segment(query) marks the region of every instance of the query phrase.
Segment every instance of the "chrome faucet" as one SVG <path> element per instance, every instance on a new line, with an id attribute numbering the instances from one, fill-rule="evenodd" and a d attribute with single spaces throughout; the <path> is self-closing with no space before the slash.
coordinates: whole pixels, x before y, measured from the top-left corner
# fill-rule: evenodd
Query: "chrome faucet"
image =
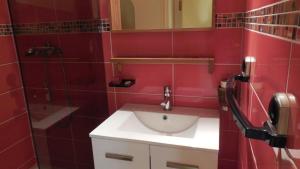
<path id="1" fill-rule="evenodd" d="M 161 104 L 162 108 L 165 110 L 170 111 L 172 110 L 171 95 L 171 90 L 170 86 L 164 86 L 164 100 Z"/>

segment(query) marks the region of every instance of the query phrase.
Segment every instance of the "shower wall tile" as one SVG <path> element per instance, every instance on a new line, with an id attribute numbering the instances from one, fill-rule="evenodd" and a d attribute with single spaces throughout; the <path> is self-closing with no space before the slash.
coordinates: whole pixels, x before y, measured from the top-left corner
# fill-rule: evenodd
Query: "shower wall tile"
<path id="1" fill-rule="evenodd" d="M 30 128 L 28 122 L 28 118 L 27 113 L 24 112 L 21 116 L 15 117 L 15 118 L 8 121 L 0 126 L 0 131 L 1 135 L 0 140 L 0 152 L 4 151 L 5 149 L 11 145 L 11 143 L 14 143 L 30 135 Z"/>
<path id="2" fill-rule="evenodd" d="M 91 164 L 95 163 L 93 161 L 93 156 L 91 140 L 86 140 L 88 141 L 75 141 L 75 149 L 77 156 L 77 161 L 80 165 L 85 166 L 92 166 L 92 168 L 95 168 Z M 87 169 L 90 167 L 86 168 Z"/>
<path id="3" fill-rule="evenodd" d="M 45 69 L 45 65 L 41 63 L 35 62 L 34 62 L 25 63 L 21 64 L 23 78 L 24 80 L 24 86 L 28 88 L 28 87 L 39 88 L 44 88 L 45 86 L 44 79 L 45 81 L 45 73 L 46 75 Z M 34 76 L 31 75 L 34 74 Z"/>
<path id="4" fill-rule="evenodd" d="M 18 116 L 25 112 L 26 110 L 26 108 L 24 96 L 23 89 L 18 89 L 9 93 L 4 94 L 0 94 L 0 103 L 6 103 L 1 105 L 0 124 L 16 116 Z"/>
<path id="5" fill-rule="evenodd" d="M 14 42 L 11 30 L 11 26 L 6 24 L 11 24 L 7 1 L 5 0 L 0 0 L 0 23 L 1 27 L 0 40 L 0 100 L 0 108 L 1 111 L 0 116 L 0 160 L 1 168 L 9 169 L 23 168 L 31 164 L 27 163 L 32 160 L 34 161 L 34 153 L 32 145 L 31 133 L 30 132 L 28 116 L 25 104 L 25 100 L 21 80 Z"/>
<path id="6" fill-rule="evenodd" d="M 13 146 L 0 153 L 0 157 L 1 167 L 7 169 L 13 169 L 21 167 L 26 164 L 27 164 L 28 161 L 33 159 L 34 150 L 33 149 L 32 145 L 32 141 L 30 137 L 26 137 L 13 145 Z"/>
<path id="7" fill-rule="evenodd" d="M 53 0 L 55 5 L 55 9 L 58 21 L 59 20 L 63 20 L 90 19 L 97 19 L 99 18 L 98 7 L 98 0 L 91 0 L 87 1 L 77 0 L 63 0 L 65 1 L 57 0 Z"/>
<path id="8" fill-rule="evenodd" d="M 84 91 L 82 91 L 70 90 L 69 92 L 68 90 L 68 94 L 70 98 L 70 106 L 77 108 L 78 108 L 74 113 L 75 116 L 79 116 L 83 117 L 101 119 L 108 118 L 109 114 L 107 110 L 107 97 L 105 92 Z"/>
<path id="9" fill-rule="evenodd" d="M 16 54 L 15 45 L 14 47 L 13 37 L 11 36 L 0 36 L 0 64 L 3 64 L 15 62 L 17 61 Z"/>
<path id="10" fill-rule="evenodd" d="M 0 24 L 7 24 L 11 23 L 9 14 L 7 0 L 0 0 Z"/>
<path id="11" fill-rule="evenodd" d="M 0 93 L 2 93 L 19 88 L 22 86 L 21 81 L 20 73 L 19 72 L 19 68 L 17 63 L 11 63 L 13 64 L 4 65 L 0 65 L 0 75 L 1 73 L 0 80 Z"/>
<path id="12" fill-rule="evenodd" d="M 99 91 L 106 91 L 105 75 L 104 74 L 105 70 L 104 63 L 86 62 L 88 63 L 71 63 L 69 62 L 64 64 L 65 69 L 68 88 L 72 90 L 78 90 Z"/>
<path id="13" fill-rule="evenodd" d="M 72 119 L 72 129 L 77 132 L 72 133 L 75 135 L 73 136 L 75 140 L 89 141 L 90 139 L 91 138 L 87 137 L 92 130 L 93 130 L 100 124 L 105 120 L 105 118 L 101 119 L 90 118 L 86 117 L 81 117 L 77 116 Z"/>
<path id="14" fill-rule="evenodd" d="M 81 33 L 77 34 L 65 34 L 59 35 L 61 45 L 60 46 L 63 50 L 63 59 L 67 62 L 93 62 L 97 61 L 99 62 L 103 62 L 103 55 L 101 51 L 102 43 L 101 38 L 101 34 L 97 33 L 88 33 L 84 34 Z M 73 49 L 76 48 L 76 50 Z"/>
<path id="15" fill-rule="evenodd" d="M 72 141 L 70 140 L 55 138 L 48 138 L 47 140 L 48 144 L 48 148 L 49 154 L 51 158 L 51 162 L 58 160 L 56 161 L 70 162 L 74 162 L 74 155 Z"/>

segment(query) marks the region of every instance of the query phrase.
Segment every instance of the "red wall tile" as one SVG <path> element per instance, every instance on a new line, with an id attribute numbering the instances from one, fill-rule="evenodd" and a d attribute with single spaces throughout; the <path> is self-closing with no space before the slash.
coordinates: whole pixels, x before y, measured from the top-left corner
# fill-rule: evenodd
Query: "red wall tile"
<path id="1" fill-rule="evenodd" d="M 1 167 L 7 169 L 15 169 L 27 164 L 28 161 L 32 159 L 33 159 L 33 153 L 34 155 L 32 144 L 33 146 L 32 141 L 30 137 L 27 137 L 17 143 L 12 147 L 3 152 L 0 153 L 0 159 Z"/>
<path id="2" fill-rule="evenodd" d="M 153 65 L 145 64 L 135 65 L 127 64 L 129 65 L 124 65 L 121 72 L 119 76 L 125 78 L 131 79 L 136 79 L 136 83 L 133 87 L 123 89 L 121 88 L 116 89 L 117 92 L 129 92 L 138 93 L 157 94 L 161 94 L 163 90 L 164 85 L 170 85 L 172 88 L 172 65 Z"/>
<path id="3" fill-rule="evenodd" d="M 194 31 L 190 32 L 184 31 L 177 31 L 179 32 L 174 32 L 174 37 L 173 41 L 174 49 L 174 56 L 177 57 L 211 57 L 213 56 L 214 38 L 214 32 L 212 31 Z"/>
<path id="4" fill-rule="evenodd" d="M 113 33 L 112 36 L 112 42 L 113 56 L 117 56 L 119 57 L 123 56 L 140 57 L 168 57 L 172 56 L 172 33 L 170 32 L 136 32 L 134 33 Z"/>
<path id="5" fill-rule="evenodd" d="M 17 62 L 12 64 L 4 65 L 0 66 L 0 75 L 1 73 L 0 80 L 0 93 L 3 93 L 13 89 L 20 88 L 21 86 L 21 82 L 19 70 Z"/>
<path id="6" fill-rule="evenodd" d="M 175 95 L 195 96 L 210 97 L 217 97 L 217 88 L 219 84 L 220 81 L 238 73 L 240 70 L 240 66 L 229 66 L 219 65 L 215 66 L 215 70 L 211 75 L 208 71 L 208 67 L 207 66 L 199 65 L 175 65 L 174 75 L 175 73 L 174 85 Z"/>
<path id="7" fill-rule="evenodd" d="M 256 61 L 252 74 L 250 91 L 243 94 L 247 99 L 243 98 L 243 108 L 249 120 L 257 126 L 262 126 L 265 121 L 269 119 L 267 112 L 269 102 L 273 94 L 277 92 L 286 92 L 294 94 L 297 100 L 299 96 L 299 81 L 298 75 L 300 72 L 298 59 L 299 61 L 300 50 L 300 46 L 292 42 L 283 40 L 253 32 L 245 31 L 244 36 L 244 55 L 247 55 L 256 57 Z M 248 141 L 241 136 L 240 140 L 244 143 L 240 147 L 240 155 L 242 156 L 239 160 L 241 166 L 243 166 L 247 169 L 268 169 L 272 168 L 289 169 L 294 168 L 288 157 L 284 157 L 285 151 L 289 151 L 289 149 L 276 151 L 265 142 L 252 140 Z M 296 126 L 299 126 L 300 120 L 298 116 L 300 110 L 297 104 L 292 109 L 291 119 L 289 127 L 289 131 L 288 144 L 289 148 L 300 149 L 299 140 L 300 133 Z M 277 0 L 264 0 L 260 1 L 256 0 L 247 0 L 247 10 L 258 8 L 279 1 Z M 298 159 L 294 159 L 298 169 L 300 164 L 297 163 Z M 248 87 L 244 86 L 243 89 L 247 89 Z"/>
<path id="8" fill-rule="evenodd" d="M 216 13 L 223 13 L 240 12 L 244 12 L 245 10 L 245 0 L 238 0 L 240 1 L 232 0 L 215 0 L 215 7 Z"/>
<path id="9" fill-rule="evenodd" d="M 19 66 L 17 62 L 17 58 L 13 36 L 0 36 L 0 103 L 0 159 L 0 168 L 10 169 L 14 169 L 19 168 L 26 169 L 32 166 L 34 164 L 29 164 L 30 161 L 34 161 L 34 154 L 32 144 L 31 134 L 30 132 L 28 115 L 26 112 L 25 100 L 23 91 L 22 87 L 21 78 L 19 70 Z M 8 8 L 7 0 L 0 0 L 0 24 L 11 24 Z"/>
<path id="10" fill-rule="evenodd" d="M 7 0 L 0 0 L 0 24 L 7 24 L 11 23 L 9 14 Z"/>
<path id="11" fill-rule="evenodd" d="M 254 71 L 251 82 L 252 82 L 255 89 L 263 103 L 266 109 L 267 108 L 271 97 L 275 92 L 286 92 L 286 85 L 288 73 L 289 60 L 290 56 L 291 43 L 263 35 L 255 33 L 250 31 L 246 31 L 245 36 L 245 56 L 255 56 L 256 60 Z M 276 76 L 272 75 L 276 74 Z"/>
<path id="12" fill-rule="evenodd" d="M 300 130 L 298 126 L 299 126 L 300 120 L 299 112 L 300 112 L 299 102 L 300 94 L 300 88 L 299 90 L 300 82 L 299 76 L 300 70 L 300 44 L 293 44 L 292 54 L 291 61 L 289 78 L 288 83 L 288 88 L 287 92 L 292 94 L 296 97 L 297 103 L 292 110 L 290 121 L 291 124 L 289 134 L 289 138 L 288 142 L 289 146 L 300 149 Z"/>
<path id="13" fill-rule="evenodd" d="M 25 112 L 26 110 L 25 101 L 23 91 L 22 89 L 19 89 L 12 92 L 0 95 L 0 102 L 6 104 L 1 104 L 0 123 L 1 123 L 21 114 Z"/>
<path id="14" fill-rule="evenodd" d="M 12 36 L 0 36 L 0 64 L 2 64 L 16 62 L 17 60 L 16 52 Z"/>

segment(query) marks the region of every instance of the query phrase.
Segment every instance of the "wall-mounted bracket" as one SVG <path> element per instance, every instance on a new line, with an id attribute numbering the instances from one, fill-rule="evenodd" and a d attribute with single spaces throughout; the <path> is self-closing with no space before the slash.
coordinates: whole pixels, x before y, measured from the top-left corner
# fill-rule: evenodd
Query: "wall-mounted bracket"
<path id="1" fill-rule="evenodd" d="M 116 64 L 117 70 L 118 71 L 120 72 L 122 69 L 122 64 L 193 64 L 208 65 L 208 71 L 209 73 L 213 73 L 214 69 L 214 58 L 152 58 L 150 57 L 146 58 L 142 58 L 124 57 L 113 57 L 112 59 L 111 57 L 111 62 Z"/>

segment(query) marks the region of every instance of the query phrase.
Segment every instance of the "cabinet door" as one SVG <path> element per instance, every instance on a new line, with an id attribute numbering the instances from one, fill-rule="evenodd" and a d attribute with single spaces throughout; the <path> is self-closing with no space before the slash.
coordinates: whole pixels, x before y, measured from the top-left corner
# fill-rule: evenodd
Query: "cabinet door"
<path id="1" fill-rule="evenodd" d="M 96 169 L 150 169 L 149 150 L 149 145 L 136 143 L 126 142 L 121 142 L 108 140 L 96 139 L 92 139 L 95 168 Z"/>
<path id="2" fill-rule="evenodd" d="M 186 149 L 169 148 L 165 147 L 154 146 L 150 146 L 151 164 L 151 169 L 217 169 L 218 165 L 218 152 L 216 151 L 201 151 Z"/>

